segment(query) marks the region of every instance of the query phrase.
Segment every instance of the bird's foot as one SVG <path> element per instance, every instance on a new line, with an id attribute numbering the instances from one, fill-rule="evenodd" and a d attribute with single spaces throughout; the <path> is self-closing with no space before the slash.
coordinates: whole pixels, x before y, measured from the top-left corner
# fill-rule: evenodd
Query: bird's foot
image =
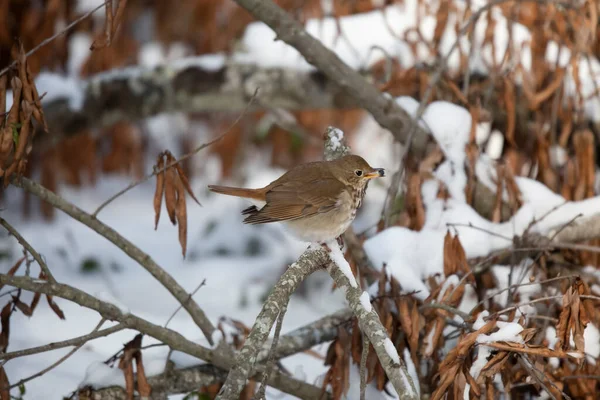
<path id="1" fill-rule="evenodd" d="M 341 235 L 337 237 L 336 240 L 339 246 L 340 250 L 343 250 L 344 245 L 344 241 L 343 236 L 342 237 Z"/>

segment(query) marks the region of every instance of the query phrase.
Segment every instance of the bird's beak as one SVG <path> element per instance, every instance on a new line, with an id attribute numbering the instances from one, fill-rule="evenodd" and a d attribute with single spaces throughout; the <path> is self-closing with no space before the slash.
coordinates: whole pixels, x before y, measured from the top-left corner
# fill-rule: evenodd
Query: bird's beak
<path id="1" fill-rule="evenodd" d="M 385 172 L 383 168 L 376 168 L 371 172 L 367 173 L 364 177 L 367 179 L 371 179 L 385 176 Z"/>

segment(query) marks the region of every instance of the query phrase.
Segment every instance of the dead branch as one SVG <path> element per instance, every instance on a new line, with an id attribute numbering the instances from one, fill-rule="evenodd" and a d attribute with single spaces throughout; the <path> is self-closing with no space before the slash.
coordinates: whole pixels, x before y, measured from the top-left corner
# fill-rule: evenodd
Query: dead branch
<path id="1" fill-rule="evenodd" d="M 400 143 L 407 143 L 410 127 L 415 124 L 411 116 L 405 111 L 392 99 L 383 95 L 380 91 L 357 72 L 344 63 L 338 56 L 328 49 L 318 40 L 307 33 L 302 25 L 280 7 L 271 1 L 255 0 L 234 0 L 242 7 L 251 13 L 254 17 L 263 22 L 276 32 L 277 38 L 292 46 L 329 79 L 340 87 L 355 101 L 357 105 L 369 111 L 380 125 L 388 129 Z M 428 133 L 418 126 L 412 148 L 415 153 L 422 154 L 426 149 L 429 137 Z"/>
<path id="2" fill-rule="evenodd" d="M 205 313 L 189 295 L 183 287 L 147 254 L 142 251 L 136 246 L 113 229 L 79 208 L 37 183 L 23 177 L 12 179 L 14 185 L 22 188 L 59 209 L 104 237 L 115 245 L 144 268 L 164 286 L 179 302 L 190 315 L 196 324 L 203 332 L 209 343 L 213 344 L 212 334 L 215 329 Z"/>
<path id="3" fill-rule="evenodd" d="M 8 360 L 24 356 L 32 355 L 67 347 L 74 346 L 78 346 L 100 337 L 104 337 L 116 332 L 122 331 L 126 327 L 120 323 L 109 328 L 92 332 L 92 333 L 63 341 L 50 343 L 46 345 L 36 347 L 7 353 L 0 355 L 0 359 L 4 362 L 8 361 Z"/>
<path id="4" fill-rule="evenodd" d="M 102 301 L 78 289 L 68 285 L 37 280 L 21 276 L 16 277 L 0 274 L 0 283 L 36 293 L 44 294 L 71 301 L 83 307 L 97 311 L 105 320 L 117 321 L 121 323 L 127 328 L 133 329 L 141 333 L 152 337 L 168 346 L 172 349 L 180 351 L 198 358 L 214 365 L 217 369 L 228 370 L 234 365 L 234 360 L 218 349 L 212 350 L 187 339 L 176 331 L 153 324 L 131 313 L 125 313 L 115 305 Z M 307 383 L 287 376 L 275 370 L 267 382 L 271 386 L 286 393 L 302 398 L 319 399 L 321 394 L 321 389 Z M 264 366 L 257 366 L 257 372 L 263 372 Z"/>
<path id="5" fill-rule="evenodd" d="M 49 281 L 54 282 L 56 281 L 47 265 L 44 261 L 40 255 L 18 231 L 2 217 L 0 217 L 0 225 L 2 225 L 32 256 L 34 258 Z"/>

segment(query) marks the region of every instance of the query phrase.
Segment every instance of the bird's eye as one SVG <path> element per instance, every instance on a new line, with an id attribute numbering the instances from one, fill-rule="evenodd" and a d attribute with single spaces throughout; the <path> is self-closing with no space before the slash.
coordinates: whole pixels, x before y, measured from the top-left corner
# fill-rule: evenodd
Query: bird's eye
<path id="1" fill-rule="evenodd" d="M 356 169 L 355 174 L 360 177 L 361 176 L 363 175 L 363 171 L 361 170 L 357 170 Z"/>

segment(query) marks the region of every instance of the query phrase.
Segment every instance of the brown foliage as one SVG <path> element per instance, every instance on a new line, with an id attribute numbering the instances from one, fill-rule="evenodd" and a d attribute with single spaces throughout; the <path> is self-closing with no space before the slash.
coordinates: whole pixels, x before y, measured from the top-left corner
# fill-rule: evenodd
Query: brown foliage
<path id="1" fill-rule="evenodd" d="M 199 206 L 200 203 L 195 196 L 183 169 L 173 155 L 168 150 L 159 154 L 155 168 L 155 173 L 157 178 L 156 185 L 155 194 L 153 198 L 153 204 L 155 212 L 155 231 L 157 228 L 160 217 L 162 201 L 163 195 L 169 217 L 173 225 L 178 225 L 178 233 L 183 255 L 185 258 L 187 247 L 187 209 L 185 197 L 187 192 Z"/>

